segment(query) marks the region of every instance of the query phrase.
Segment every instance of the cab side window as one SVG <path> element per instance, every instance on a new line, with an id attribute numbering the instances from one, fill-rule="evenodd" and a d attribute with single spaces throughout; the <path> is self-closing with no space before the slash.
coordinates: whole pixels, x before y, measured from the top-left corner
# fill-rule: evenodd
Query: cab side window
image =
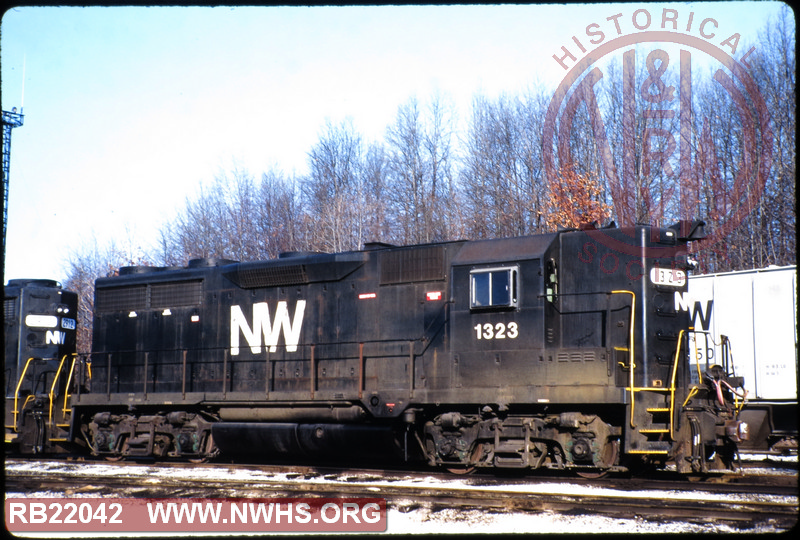
<path id="1" fill-rule="evenodd" d="M 509 308 L 518 306 L 518 282 L 519 270 L 518 266 L 471 270 L 470 277 L 470 291 L 471 295 L 470 304 L 471 309 L 494 308 Z"/>
<path id="2" fill-rule="evenodd" d="M 558 269 L 555 260 L 551 258 L 547 262 L 546 270 L 545 289 L 545 295 L 548 301 L 552 303 L 556 303 L 558 296 Z"/>

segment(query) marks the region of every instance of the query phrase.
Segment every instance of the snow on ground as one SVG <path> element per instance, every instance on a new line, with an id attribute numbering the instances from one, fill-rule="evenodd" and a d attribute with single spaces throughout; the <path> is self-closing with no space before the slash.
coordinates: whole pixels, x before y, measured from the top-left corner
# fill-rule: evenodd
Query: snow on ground
<path id="1" fill-rule="evenodd" d="M 420 507 L 409 500 L 409 506 L 388 509 L 386 534 L 394 535 L 419 534 L 444 535 L 473 534 L 546 534 L 565 533 L 574 534 L 597 533 L 754 533 L 774 533 L 782 530 L 767 526 L 754 529 L 739 530 L 725 525 L 676 522 L 653 522 L 642 519 L 619 519 L 593 515 L 571 516 L 549 512 L 529 513 L 489 513 L 477 510 L 435 509 Z M 6 497 L 46 498 L 61 497 L 62 493 L 48 492 L 37 492 L 28 494 L 6 493 Z M 147 533 L 121 533 L 114 534 L 120 537 L 148 537 Z M 30 537 L 47 538 L 57 538 L 61 535 L 47 534 L 31 534 Z M 103 534 L 83 533 L 84 537 L 103 537 Z M 184 533 L 185 536 L 202 537 L 204 533 Z M 75 498 L 94 496 L 91 494 L 74 494 Z M 233 537 L 243 533 L 232 533 Z M 259 533 L 260 537 L 270 533 Z M 293 537 L 303 533 L 292 533 Z M 220 532 L 212 535 L 219 536 Z M 320 533 L 306 533 L 316 535 Z M 278 535 L 287 533 L 274 533 Z"/>
<path id="2" fill-rule="evenodd" d="M 686 523 L 658 523 L 637 519 L 617 519 L 595 515 L 575 516 L 563 515 L 547 512 L 533 514 L 527 513 L 493 514 L 474 510 L 465 512 L 449 509 L 434 512 L 424 509 L 419 509 L 407 513 L 389 509 L 387 520 L 389 533 L 434 534 L 492 534 L 603 533 L 666 533 L 689 532 L 735 532 L 731 527 L 712 525 L 698 525 Z"/>
<path id="3" fill-rule="evenodd" d="M 678 522 L 653 522 L 642 519 L 621 519 L 592 515 L 564 515 L 552 512 L 508 513 L 433 507 L 413 500 L 393 504 L 387 515 L 387 534 L 469 534 L 614 533 L 725 533 L 740 532 L 759 533 L 782 532 L 768 526 L 743 531 L 722 525 Z M 297 482 L 329 484 L 339 482 L 347 485 L 362 484 L 379 494 L 382 487 L 405 485 L 428 489 L 510 491 L 533 494 L 557 492 L 580 499 L 581 495 L 609 493 L 615 496 L 657 500 L 666 498 L 688 500 L 695 500 L 699 497 L 710 499 L 753 500 L 753 494 L 723 494 L 671 491 L 625 491 L 569 483 L 556 485 L 531 479 L 523 484 L 499 486 L 472 486 L 469 480 L 451 479 L 446 481 L 433 477 L 409 477 L 398 480 L 387 480 L 374 475 L 353 474 L 337 477 L 290 474 L 258 469 L 229 468 L 222 465 L 218 467 L 177 468 L 169 471 L 170 478 L 205 479 L 210 481 L 242 479 L 251 482 L 263 481 L 268 484 Z M 71 473 L 82 470 L 84 463 L 31 463 L 13 464 L 14 471 L 38 471 L 60 467 Z M 142 465 L 125 467 L 126 473 L 133 477 L 141 477 L 143 483 L 157 482 L 158 468 Z M 119 475 L 120 467 L 93 463 L 90 471 L 93 477 Z M 42 492 L 38 493 L 6 493 L 6 497 L 46 498 L 51 497 L 63 497 L 64 493 Z M 69 497 L 94 497 L 93 492 L 76 489 Z M 798 498 L 761 495 L 765 499 L 783 499 L 796 503 Z"/>

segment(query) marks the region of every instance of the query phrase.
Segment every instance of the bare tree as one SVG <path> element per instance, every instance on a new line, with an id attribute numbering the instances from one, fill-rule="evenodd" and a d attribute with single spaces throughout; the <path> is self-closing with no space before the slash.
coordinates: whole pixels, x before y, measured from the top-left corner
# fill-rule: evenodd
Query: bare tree
<path id="1" fill-rule="evenodd" d="M 68 276 L 63 285 L 67 289 L 77 293 L 79 299 L 77 320 L 78 324 L 77 333 L 77 349 L 80 354 L 91 351 L 94 302 L 95 280 L 100 277 L 106 277 L 117 275 L 120 268 L 127 266 L 153 266 L 152 260 L 142 253 L 146 250 L 134 240 L 131 236 L 127 235 L 125 241 L 118 243 L 111 243 L 107 248 L 101 248 L 95 238 L 81 247 L 79 251 L 74 252 L 66 263 L 68 268 Z M 121 248 L 121 244 L 129 244 Z"/>
<path id="2" fill-rule="evenodd" d="M 388 218 L 389 211 L 387 181 L 387 170 L 388 166 L 385 148 L 380 143 L 371 143 L 364 157 L 364 162 L 362 170 L 362 187 L 363 191 L 362 208 L 364 227 L 364 238 L 368 241 L 376 241 L 389 242 L 392 237 L 391 225 Z"/>
<path id="3" fill-rule="evenodd" d="M 185 265 L 192 258 L 209 257 L 248 260 L 276 257 L 282 251 L 305 250 L 336 251 L 359 249 L 365 241 L 383 241 L 403 244 L 529 234 L 604 216 L 613 202 L 613 218 L 623 224 L 638 222 L 665 224 L 679 218 L 703 218 L 711 230 L 723 231 L 725 242 L 705 247 L 700 258 L 703 271 L 720 271 L 796 263 L 796 148 L 795 23 L 788 6 L 761 33 L 754 53 L 747 57 L 746 67 L 769 114 L 765 130 L 754 99 L 739 77 L 715 72 L 693 75 L 690 96 L 677 65 L 687 58 L 668 59 L 664 52 L 627 50 L 621 63 L 612 63 L 580 80 L 565 104 L 556 142 L 541 140 L 550 98 L 540 87 L 519 95 L 504 94 L 494 99 L 475 95 L 466 133 L 454 134 L 456 113 L 448 99 L 436 94 L 423 105 L 414 97 L 400 105 L 383 141 L 366 144 L 351 122 L 327 123 L 309 154 L 309 174 L 301 178 L 287 177 L 276 168 L 262 174 L 259 181 L 240 168 L 221 173 L 186 201 L 185 208 L 162 227 L 155 247 L 140 247 L 132 230 L 102 250 L 95 245 L 78 252 L 69 262 L 68 286 L 80 291 L 82 304 L 88 311 L 93 302 L 93 279 L 131 264 Z M 562 166 L 575 167 L 552 179 L 545 178 L 543 163 L 552 150 Z M 762 166 L 770 171 L 762 186 L 755 175 Z M 657 85 L 650 75 L 663 69 Z"/>
<path id="4" fill-rule="evenodd" d="M 361 183 L 361 173 L 363 166 L 363 153 L 361 137 L 355 130 L 350 120 L 337 125 L 328 122 L 325 131 L 309 153 L 309 174 L 302 182 L 302 196 L 313 230 L 308 241 L 311 249 L 326 251 L 341 251 L 359 248 L 363 242 L 364 216 L 359 207 L 363 195 Z"/>
<path id="5" fill-rule="evenodd" d="M 185 211 L 179 214 L 171 225 L 174 249 L 181 254 L 177 257 L 181 259 L 204 258 L 228 258 L 228 246 L 223 235 L 223 227 L 226 217 L 226 206 L 223 198 L 223 194 L 216 185 L 211 188 L 200 187 L 199 195 L 194 200 L 187 198 Z"/>
<path id="6" fill-rule="evenodd" d="M 216 185 L 222 196 L 224 212 L 222 221 L 219 225 L 221 235 L 227 245 L 224 253 L 232 259 L 244 261 L 257 259 L 263 256 L 264 251 L 260 232 L 258 228 L 257 216 L 260 205 L 257 196 L 257 190 L 254 179 L 248 172 L 236 168 L 229 174 L 221 174 L 217 177 Z"/>
<path id="7" fill-rule="evenodd" d="M 540 95 L 530 94 L 523 99 L 502 95 L 494 102 L 483 96 L 477 96 L 473 102 L 472 115 L 465 146 L 464 166 L 461 171 L 462 188 L 470 216 L 469 235 L 474 238 L 523 235 L 538 231 L 542 225 L 543 203 L 546 189 L 541 172 L 541 132 L 545 101 Z"/>
<path id="8" fill-rule="evenodd" d="M 720 71 L 696 92 L 695 111 L 703 125 L 696 136 L 698 157 L 694 170 L 699 179 L 701 213 L 725 240 L 705 248 L 701 260 L 703 271 L 726 271 L 796 263 L 795 158 L 796 154 L 795 85 L 795 25 L 788 8 L 784 8 L 778 18 L 767 25 L 746 61 L 747 73 L 753 80 L 758 95 L 753 95 L 752 88 L 743 84 L 742 77 L 726 76 Z M 740 45 L 743 51 L 750 51 L 750 45 Z"/>
<path id="9" fill-rule="evenodd" d="M 386 142 L 388 155 L 388 190 L 391 195 L 390 215 L 394 227 L 393 240 L 402 243 L 420 243 L 448 239 L 451 217 L 448 198 L 454 191 L 452 166 L 452 111 L 442 96 L 435 96 L 429 105 L 428 114 L 424 115 L 417 98 L 412 98 L 398 108 L 396 120 L 387 130 Z"/>
<path id="10" fill-rule="evenodd" d="M 796 62 L 795 58 L 796 42 L 796 28 L 794 18 L 788 6 L 784 6 L 775 20 L 771 20 L 759 35 L 758 44 L 760 50 L 750 62 L 753 77 L 772 114 L 770 119 L 774 141 L 771 173 L 759 206 L 759 234 L 764 240 L 763 251 L 766 263 L 779 265 L 796 264 Z"/>
<path id="11" fill-rule="evenodd" d="M 285 178 L 282 173 L 273 169 L 263 174 L 258 197 L 259 203 L 256 207 L 254 219 L 257 226 L 256 231 L 257 237 L 256 242 L 260 248 L 255 258 L 260 259 L 277 257 L 281 252 L 298 250 L 302 244 L 301 226 L 302 216 L 300 205 L 296 195 L 293 180 Z"/>

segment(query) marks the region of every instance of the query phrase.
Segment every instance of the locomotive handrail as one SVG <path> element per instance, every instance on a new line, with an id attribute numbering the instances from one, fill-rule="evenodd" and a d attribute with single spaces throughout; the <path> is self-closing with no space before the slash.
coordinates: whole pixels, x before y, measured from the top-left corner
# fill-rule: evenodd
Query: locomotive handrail
<path id="1" fill-rule="evenodd" d="M 716 346 L 716 342 L 710 332 L 706 331 L 697 330 L 691 329 L 692 333 L 696 336 L 700 334 L 704 335 L 705 343 L 705 347 L 708 348 L 709 337 L 710 338 L 712 346 Z M 696 368 L 698 378 L 698 382 L 702 382 L 703 378 L 702 371 L 700 365 L 700 361 L 696 360 L 694 363 Z M 695 360 L 697 357 L 697 337 L 695 337 Z M 706 356 L 705 368 L 708 369 L 709 362 Z"/>
<path id="2" fill-rule="evenodd" d="M 634 422 L 635 396 L 634 376 L 635 364 L 634 328 L 635 318 L 635 305 L 636 297 L 634 292 L 626 290 L 612 290 L 609 294 L 630 294 L 632 299 L 631 302 L 631 311 L 629 329 L 629 364 L 630 368 L 629 377 L 629 389 L 631 402 L 630 423 L 631 429 L 636 427 Z"/>
<path id="3" fill-rule="evenodd" d="M 627 293 L 634 294 L 630 291 L 624 290 L 609 291 L 601 290 L 596 291 L 580 292 L 569 293 L 559 292 L 558 295 L 559 297 L 566 296 L 577 296 L 600 295 L 604 295 L 616 293 Z M 547 298 L 548 295 L 544 294 L 538 294 L 535 298 Z"/>
<path id="4" fill-rule="evenodd" d="M 687 396 L 682 405 L 682 407 L 686 407 L 686 406 L 694 395 L 695 395 L 699 392 L 699 388 L 697 385 L 693 385 L 687 395 Z"/>
<path id="5" fill-rule="evenodd" d="M 74 358 L 73 358 L 69 374 L 67 381 L 65 394 L 64 401 L 64 406 L 62 409 L 62 413 L 65 413 L 72 410 L 68 408 L 67 405 L 69 395 L 69 389 L 71 382 L 72 377 L 75 369 L 75 365 L 79 358 L 78 353 L 73 353 Z"/>
<path id="6" fill-rule="evenodd" d="M 17 433 L 18 413 L 19 415 L 18 402 L 19 392 L 26 373 L 28 368 L 30 364 L 36 358 L 31 357 L 27 361 L 20 376 L 15 390 L 14 399 L 14 408 L 13 413 L 14 425 L 10 427 Z"/>
<path id="7" fill-rule="evenodd" d="M 49 407 L 48 422 L 52 424 L 53 422 L 53 405 L 55 394 L 55 389 L 61 374 L 63 366 L 65 362 L 69 355 L 64 355 L 59 365 L 53 380 L 50 391 L 48 395 L 49 399 Z"/>
<path id="8" fill-rule="evenodd" d="M 358 389 L 358 396 L 361 400 L 363 396 L 364 384 L 364 357 L 363 353 L 364 343 L 359 343 L 359 366 Z"/>
<path id="9" fill-rule="evenodd" d="M 184 348 L 182 351 L 182 386 L 181 390 L 182 394 L 182 399 L 186 400 L 186 375 L 187 355 L 188 351 Z M 145 381 L 146 379 L 146 372 L 145 374 Z"/>
<path id="10" fill-rule="evenodd" d="M 670 393 L 670 406 L 669 404 L 670 412 L 669 411 L 670 418 L 670 439 L 674 441 L 674 421 L 675 399 L 677 368 L 681 352 L 681 346 L 685 330 L 681 329 L 678 336 L 678 340 L 674 357 L 669 389 Z"/>
<path id="11" fill-rule="evenodd" d="M 368 344 L 384 344 L 401 343 L 406 345 L 410 342 L 417 343 L 425 343 L 425 348 L 422 352 L 426 351 L 430 346 L 430 339 L 426 336 L 419 336 L 417 337 L 408 337 L 388 339 L 355 340 L 345 341 L 318 341 L 312 344 L 297 344 L 298 348 L 314 345 L 318 347 L 323 346 L 330 346 L 351 345 L 356 346 L 361 343 Z M 128 349 L 118 349 L 113 351 L 99 350 L 89 353 L 93 356 L 107 355 L 112 353 L 123 355 L 148 352 L 155 353 L 163 353 L 178 352 L 182 353 L 184 349 L 180 348 L 163 348 L 135 349 L 132 348 Z M 197 347 L 190 350 L 200 353 L 211 351 L 230 351 L 230 345 L 221 345 L 219 346 Z M 286 346 L 283 344 L 277 344 L 278 349 Z M 181 363 L 180 359 L 177 364 Z"/>

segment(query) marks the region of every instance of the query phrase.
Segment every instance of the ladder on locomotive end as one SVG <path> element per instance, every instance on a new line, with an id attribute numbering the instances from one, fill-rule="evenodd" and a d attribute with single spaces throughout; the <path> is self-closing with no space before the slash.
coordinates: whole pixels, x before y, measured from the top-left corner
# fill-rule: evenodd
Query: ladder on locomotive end
<path id="1" fill-rule="evenodd" d="M 637 454 L 645 454 L 666 456 L 670 453 L 675 436 L 674 432 L 676 408 L 676 382 L 678 365 L 681 359 L 681 353 L 685 330 L 680 330 L 671 368 L 670 379 L 666 386 L 653 386 L 637 387 L 633 385 L 633 374 L 631 374 L 631 383 L 629 387 L 631 412 L 630 421 L 632 432 L 636 434 L 632 442 L 636 442 L 638 448 L 631 448 L 628 453 Z"/>
<path id="2" fill-rule="evenodd" d="M 661 381 L 653 381 L 653 386 L 635 386 L 635 343 L 634 339 L 635 305 L 635 293 L 627 290 L 613 290 L 610 294 L 627 294 L 631 296 L 631 311 L 629 327 L 629 341 L 627 347 L 615 347 L 614 350 L 628 354 L 628 365 L 623 367 L 629 371 L 629 383 L 626 389 L 629 396 L 630 419 L 629 417 L 630 436 L 625 440 L 625 452 L 629 454 L 660 456 L 666 457 L 670 453 L 675 436 L 674 430 L 676 407 L 676 386 L 677 370 L 680 359 L 685 331 L 680 330 L 668 384 L 664 385 Z"/>

